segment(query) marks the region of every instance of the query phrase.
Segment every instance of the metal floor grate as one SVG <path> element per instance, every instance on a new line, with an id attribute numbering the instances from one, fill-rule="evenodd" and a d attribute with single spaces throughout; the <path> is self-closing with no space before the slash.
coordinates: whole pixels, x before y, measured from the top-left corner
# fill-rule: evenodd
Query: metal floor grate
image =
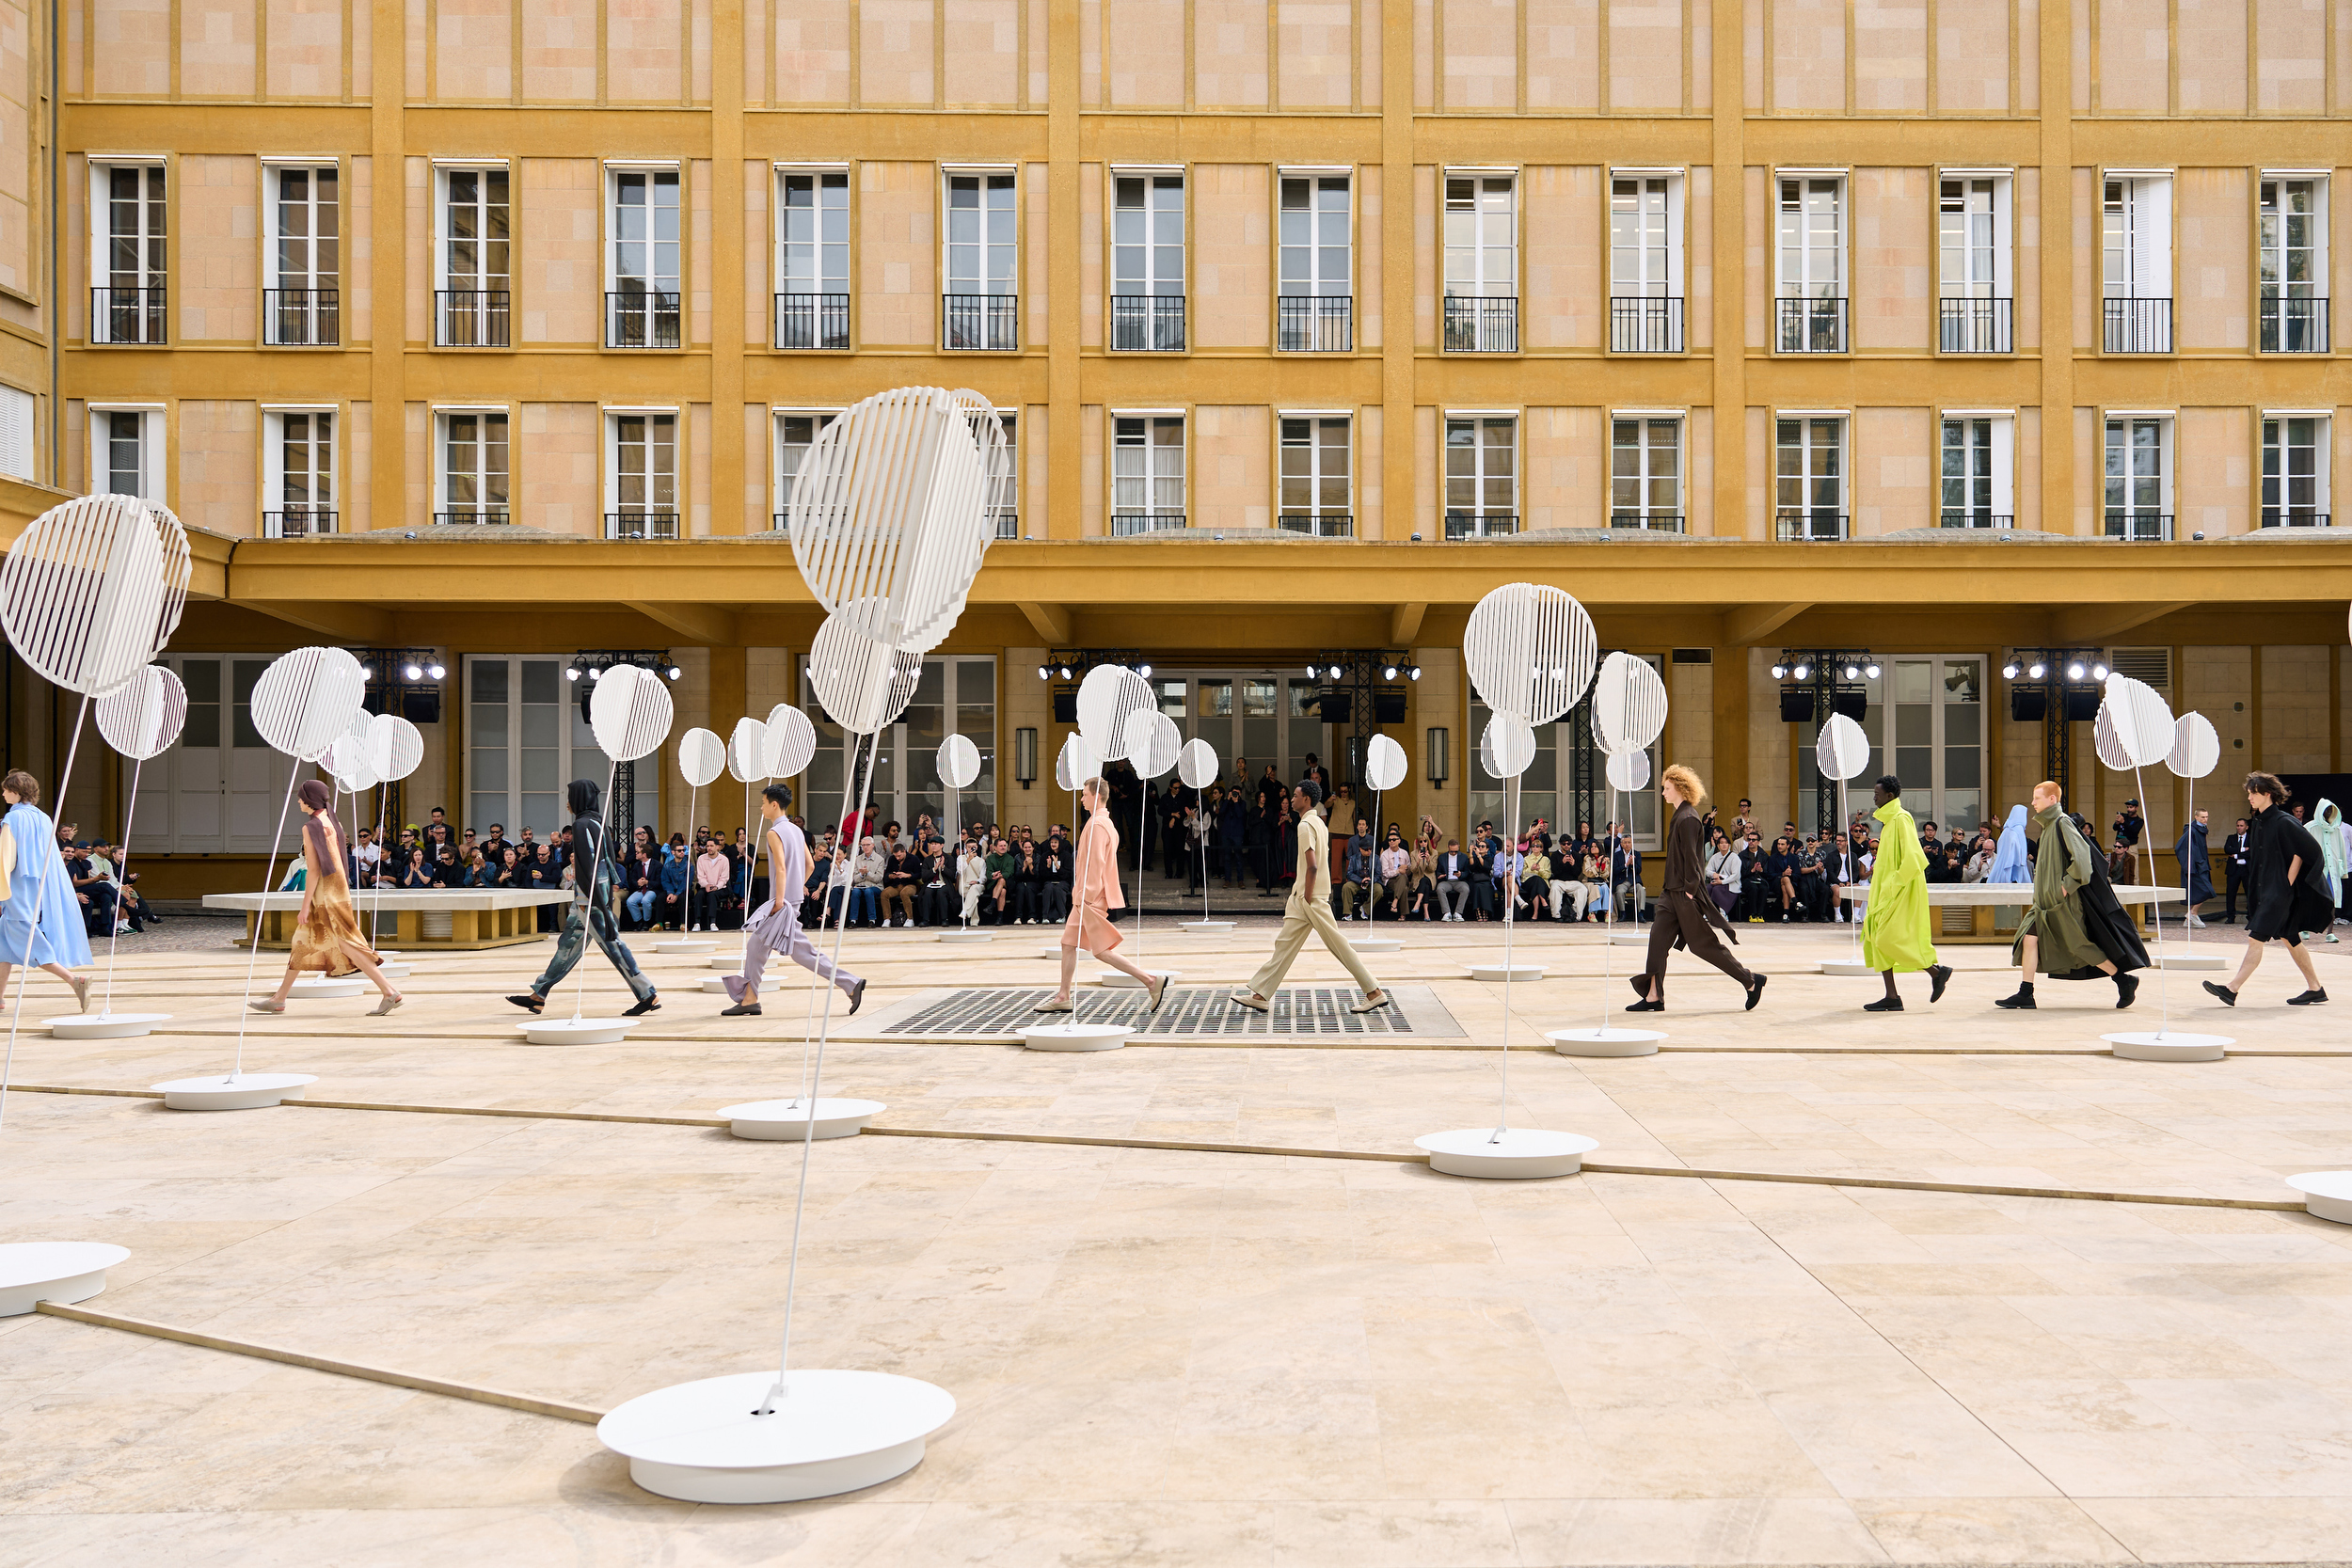
<path id="1" fill-rule="evenodd" d="M 1405 1037 L 1457 1030 L 1419 1028 L 1401 999 L 1375 1012 L 1359 1015 L 1348 1010 L 1361 995 L 1354 987 L 1285 987 L 1278 991 L 1269 1013 L 1263 1014 L 1230 1002 L 1232 987 L 1175 988 L 1157 1014 L 1141 1022 L 1146 999 L 1140 990 L 1111 993 L 1079 991 L 1079 1011 L 1073 1015 L 1037 1015 L 1032 1009 L 1054 994 L 1050 988 L 959 990 L 882 1028 L 882 1035 L 1004 1036 L 1035 1023 L 1068 1022 L 1135 1023 L 1137 1035 L 1168 1037 L 1252 1036 Z"/>

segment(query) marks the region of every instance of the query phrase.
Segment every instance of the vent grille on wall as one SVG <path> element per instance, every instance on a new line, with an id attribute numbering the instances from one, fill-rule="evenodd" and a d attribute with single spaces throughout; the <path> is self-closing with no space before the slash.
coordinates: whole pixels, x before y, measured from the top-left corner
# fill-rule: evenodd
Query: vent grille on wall
<path id="1" fill-rule="evenodd" d="M 2137 647 L 2111 649 L 2110 666 L 2114 673 L 2137 680 L 2160 692 L 2169 691 L 2172 651 L 2168 647 Z"/>

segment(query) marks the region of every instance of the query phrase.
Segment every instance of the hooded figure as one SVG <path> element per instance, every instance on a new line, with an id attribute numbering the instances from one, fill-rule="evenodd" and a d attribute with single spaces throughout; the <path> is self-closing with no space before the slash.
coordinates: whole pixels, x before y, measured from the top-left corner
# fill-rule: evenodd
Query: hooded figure
<path id="1" fill-rule="evenodd" d="M 2035 972 L 2056 979 L 2092 979 L 2107 974 L 2117 982 L 2119 1008 L 2130 1006 L 2139 982 L 2128 972 L 2149 966 L 2147 955 L 2129 915 L 2115 897 L 2103 858 L 2093 850 L 2071 817 L 2059 811 L 2054 785 L 2036 789 L 2036 810 L 2029 832 L 2036 839 L 2033 905 L 2021 921 L 2011 957 L 2012 966 L 2030 967 L 2018 993 L 1996 1004 L 2006 1007 L 2034 1007 L 2032 986 Z"/>
<path id="2" fill-rule="evenodd" d="M 2341 907 L 2346 870 L 2346 857 L 2343 818 L 2339 809 L 2330 800 L 2321 799 L 2309 831 L 2316 841 L 2332 905 Z M 2328 940 L 2335 941 L 2331 933 Z"/>
<path id="3" fill-rule="evenodd" d="M 640 1016 L 657 1009 L 656 989 L 641 971 L 628 946 L 622 942 L 612 912 L 612 863 L 607 849 L 601 815 L 602 788 L 592 779 L 577 779 L 567 786 L 566 804 L 574 815 L 571 865 L 574 897 L 548 968 L 528 991 L 508 996 L 509 1001 L 532 1013 L 540 1013 L 548 995 L 578 963 L 591 937 L 630 989 L 635 1004 L 625 1011 L 628 1016 Z"/>
<path id="4" fill-rule="evenodd" d="M 2030 882 L 2034 874 L 2027 851 L 2027 826 L 2029 814 L 2026 806 L 2020 804 L 2011 807 L 1997 841 L 1994 861 L 1986 879 L 1991 882 L 2010 884 Z"/>
<path id="5" fill-rule="evenodd" d="M 2210 870 L 2207 825 L 2192 819 L 2185 828 L 2175 847 L 2175 858 L 2179 861 L 2189 914 L 2193 916 L 2198 906 L 2215 895 Z"/>
<path id="6" fill-rule="evenodd" d="M 1895 973 L 1925 970 L 1931 975 L 1931 1001 L 1939 1000 L 1952 972 L 1939 963 L 1931 937 L 1931 916 L 1927 887 L 1927 861 L 1915 821 L 1899 802 L 1900 782 L 1891 775 L 1877 780 L 1875 819 L 1881 824 L 1880 851 L 1873 864 L 1861 937 L 1865 963 L 1883 976 L 1886 994 L 1878 1002 L 1866 1005 L 1866 1011 L 1900 1011 L 1903 1006 L 1894 985 Z"/>

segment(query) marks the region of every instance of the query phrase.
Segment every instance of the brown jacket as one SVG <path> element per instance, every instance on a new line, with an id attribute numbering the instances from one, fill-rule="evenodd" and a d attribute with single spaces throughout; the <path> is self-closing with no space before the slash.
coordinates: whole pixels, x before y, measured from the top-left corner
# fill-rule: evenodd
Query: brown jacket
<path id="1" fill-rule="evenodd" d="M 1688 895 L 1703 919 L 1737 944 L 1739 938 L 1707 891 L 1706 857 L 1707 829 L 1692 805 L 1686 800 L 1677 804 L 1668 830 L 1663 890 L 1668 895 Z"/>

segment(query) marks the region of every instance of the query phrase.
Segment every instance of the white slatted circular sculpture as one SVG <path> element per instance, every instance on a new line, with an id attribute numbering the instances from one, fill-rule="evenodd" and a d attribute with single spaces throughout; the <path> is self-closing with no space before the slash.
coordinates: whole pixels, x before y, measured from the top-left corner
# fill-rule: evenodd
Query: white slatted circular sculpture
<path id="1" fill-rule="evenodd" d="M 1816 753 L 1819 769 L 1824 777 L 1840 783 L 1857 777 L 1867 767 L 1870 748 L 1867 734 L 1859 723 L 1845 714 L 1833 714 L 1822 725 L 1817 737 Z"/>
<path id="2" fill-rule="evenodd" d="M 839 414 L 808 448 L 795 475 L 786 523 L 797 563 L 817 602 L 873 642 L 919 656 L 938 645 L 958 619 L 993 532 L 1011 461 L 1001 420 L 986 399 L 972 391 L 912 386 L 872 395 Z"/>
<path id="3" fill-rule="evenodd" d="M 1183 734 L 1170 717 L 1153 710 L 1139 710 L 1127 717 L 1124 755 L 1143 778 L 1155 779 L 1165 775 L 1177 765 L 1184 744 Z"/>
<path id="4" fill-rule="evenodd" d="M 1522 582 L 1503 585 L 1488 593 L 1471 611 L 1464 637 L 1465 668 L 1479 697 L 1495 712 L 1510 714 L 1532 725 L 1556 721 L 1572 707 L 1592 681 L 1597 654 L 1597 637 L 1584 608 L 1563 589 Z"/>
<path id="5" fill-rule="evenodd" d="M 805 713 L 801 708 L 781 703 L 771 709 L 765 722 L 764 776 L 775 779 L 797 778 L 808 766 L 818 742 L 815 728 Z"/>
<path id="6" fill-rule="evenodd" d="M 977 747 L 968 736 L 959 734 L 949 736 L 938 749 L 935 760 L 936 770 L 941 780 L 954 789 L 969 788 L 977 780 L 980 771 L 981 760 Z"/>
<path id="7" fill-rule="evenodd" d="M 749 784 L 770 776 L 765 770 L 766 728 L 759 721 L 745 717 L 737 721 L 725 749 L 724 765 L 729 776 L 739 783 Z"/>
<path id="8" fill-rule="evenodd" d="M 250 702 L 251 722 L 266 743 L 282 753 L 309 762 L 324 756 L 338 736 L 345 733 L 364 700 L 366 681 L 361 665 L 348 651 L 339 648 L 313 646 L 293 650 L 271 662 L 255 684 Z"/>
<path id="9" fill-rule="evenodd" d="M 380 782 L 373 768 L 372 748 L 366 736 L 347 734 L 337 737 L 330 747 L 325 764 L 339 788 L 345 794 L 358 795 L 374 787 Z"/>
<path id="10" fill-rule="evenodd" d="M 2193 780 L 2207 777 L 2217 765 L 2220 755 L 2218 736 L 2213 724 L 2201 713 L 2192 712 L 2180 716 L 2176 722 L 2173 744 L 2166 758 L 2167 768 L 2178 777 Z"/>
<path id="11" fill-rule="evenodd" d="M 135 762 L 151 760 L 170 747 L 180 737 L 188 706 L 183 681 L 167 666 L 149 664 L 129 682 L 96 704 L 96 719 L 100 734 L 119 755 Z"/>
<path id="12" fill-rule="evenodd" d="M 1668 708 L 1666 689 L 1657 670 L 1646 660 L 1619 650 L 1602 661 L 1592 690 L 1592 721 L 1595 735 L 1606 753 L 1613 754 L 1646 750 L 1662 734 Z"/>
<path id="13" fill-rule="evenodd" d="M 2129 771 L 2133 766 L 2130 754 L 2116 728 L 2113 712 L 2103 703 L 2094 717 L 2093 725 L 2094 751 L 2102 763 L 2111 770 Z"/>
<path id="14" fill-rule="evenodd" d="M 634 664 L 610 666 L 596 685 L 590 700 L 590 726 L 600 750 L 613 762 L 632 762 L 654 752 L 668 737 L 675 714 L 667 684 L 654 672 Z"/>
<path id="15" fill-rule="evenodd" d="M 1097 759 L 1105 763 L 1128 758 L 1128 723 L 1132 715 L 1155 709 L 1156 702 L 1150 682 L 1134 671 L 1120 665 L 1095 665 L 1082 680 L 1076 698 L 1077 723 Z"/>
<path id="16" fill-rule="evenodd" d="M 1649 754 L 1645 749 L 1613 753 L 1608 756 L 1605 767 L 1607 780 L 1611 786 L 1622 793 L 1635 793 L 1646 788 L 1652 777 Z"/>
<path id="17" fill-rule="evenodd" d="M 1518 715 L 1498 709 L 1491 714 L 1479 740 L 1482 765 L 1492 777 L 1502 781 L 1518 777 L 1534 762 L 1538 746 L 1531 725 Z"/>
<path id="18" fill-rule="evenodd" d="M 167 645 L 182 616 L 191 571 L 188 542 L 181 523 L 167 509 L 131 497 L 107 493 L 78 498 L 40 514 L 11 545 L 0 568 L 0 626 L 18 657 L 52 685 L 87 697 L 104 696 L 128 683 Z"/>
<path id="19" fill-rule="evenodd" d="M 681 775 L 693 790 L 710 784 L 725 768 L 728 752 L 727 744 L 713 731 L 699 726 L 691 729 L 681 737 L 678 749 L 678 764 Z"/>
<path id="20" fill-rule="evenodd" d="M 1216 780 L 1220 766 L 1214 745 L 1201 737 L 1185 742 L 1180 752 L 1178 763 L 1179 777 L 1185 785 L 1196 790 L 1205 788 Z"/>
<path id="21" fill-rule="evenodd" d="M 922 669 L 921 654 L 901 651 L 871 639 L 837 613 L 827 618 L 813 640 L 809 666 L 811 689 L 824 711 L 847 732 L 866 736 L 896 721 L 910 701 Z"/>
<path id="22" fill-rule="evenodd" d="M 1397 787 L 1405 779 L 1407 769 L 1407 757 L 1401 744 L 1387 735 L 1375 735 L 1367 745 L 1364 765 L 1365 782 L 1376 791 L 1383 792 Z"/>
<path id="23" fill-rule="evenodd" d="M 399 715 L 374 715 L 370 721 L 370 736 L 373 754 L 372 765 L 379 779 L 388 783 L 405 780 L 421 765 L 423 750 L 421 733 L 413 722 Z"/>
<path id="24" fill-rule="evenodd" d="M 1096 754 L 1083 734 L 1074 731 L 1066 738 L 1056 758 L 1056 780 L 1057 790 L 1073 793 L 1088 780 L 1098 775 L 1100 769 Z"/>
<path id="25" fill-rule="evenodd" d="M 2166 701 L 2149 686 L 2132 677 L 2117 674 L 2108 677 L 2101 705 L 2120 751 L 2127 759 L 2126 768 L 2151 767 L 2168 757 L 2175 741 L 2175 718 Z"/>

